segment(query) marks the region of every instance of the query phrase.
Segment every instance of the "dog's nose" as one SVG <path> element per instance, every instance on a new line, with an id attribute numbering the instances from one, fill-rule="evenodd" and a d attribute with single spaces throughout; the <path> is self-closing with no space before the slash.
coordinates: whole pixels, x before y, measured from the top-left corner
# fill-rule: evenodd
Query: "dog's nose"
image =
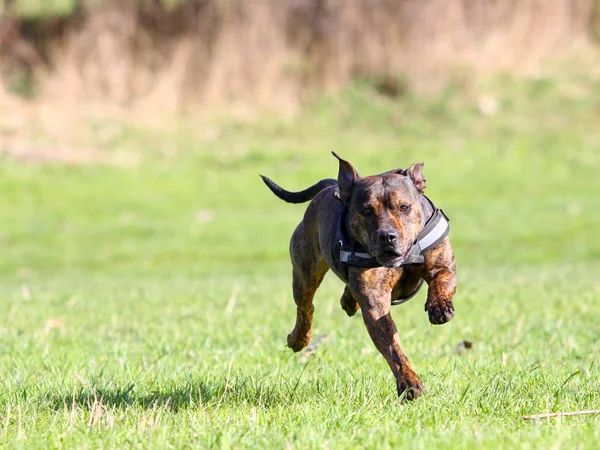
<path id="1" fill-rule="evenodd" d="M 396 230 L 390 229 L 392 230 L 383 230 L 378 233 L 378 238 L 380 243 L 384 245 L 391 245 L 396 243 L 398 237 L 398 233 Z"/>

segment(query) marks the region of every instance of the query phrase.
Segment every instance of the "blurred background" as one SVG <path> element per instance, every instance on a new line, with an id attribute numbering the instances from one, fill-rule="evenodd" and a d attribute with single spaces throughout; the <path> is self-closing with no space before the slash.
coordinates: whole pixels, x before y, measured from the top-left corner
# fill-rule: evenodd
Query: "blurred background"
<path id="1" fill-rule="evenodd" d="M 452 84 L 466 87 L 484 75 L 505 72 L 531 76 L 547 73 L 548 64 L 577 58 L 584 70 L 592 70 L 600 24 L 600 8 L 596 0 L 483 0 L 446 2 L 442 0 L 359 0 L 348 3 L 341 0 L 299 0 L 246 2 L 231 0 L 4 0 L 0 35 L 0 61 L 4 83 L 2 99 L 11 96 L 63 105 L 80 106 L 82 102 L 147 110 L 160 109 L 160 114 L 235 105 L 296 113 L 305 101 L 363 78 L 369 79 L 384 95 L 400 96 L 407 91 L 436 92 Z"/>
<path id="2" fill-rule="evenodd" d="M 455 237 L 459 252 L 479 248 L 468 257 L 501 261 L 508 251 L 512 259 L 543 260 L 597 255 L 598 245 L 584 231 L 598 219 L 586 213 L 585 199 L 593 200 L 598 159 L 600 104 L 600 3 L 595 0 L 358 1 L 324 0 L 253 1 L 227 0 L 3 0 L 0 27 L 0 148 L 3 164 L 4 202 L 16 235 L 6 239 L 10 248 L 30 248 L 31 253 L 15 251 L 2 263 L 11 274 L 21 265 L 93 263 L 96 254 L 82 249 L 106 241 L 100 250 L 112 264 L 138 260 L 147 240 L 143 230 L 165 238 L 165 246 L 145 249 L 158 259 L 183 252 L 191 262 L 246 261 L 253 267 L 255 256 L 277 255 L 273 261 L 284 261 L 287 236 L 301 211 L 276 203 L 256 176 L 262 171 L 292 190 L 337 173 L 329 151 L 333 149 L 354 162 L 362 173 L 378 172 L 424 159 L 432 195 L 454 204 L 463 222 Z M 282 238 L 264 242 L 252 238 L 265 227 Z M 203 246 L 188 246 L 180 227 L 183 223 Z M 495 245 L 497 231 L 512 248 L 505 251 Z M 228 242 L 218 237 L 223 226 L 232 228 Z M 45 231 L 26 233 L 29 221 Z M 100 213 L 109 197 L 113 214 Z M 491 231 L 481 224 L 495 227 L 500 217 L 504 228 Z M 152 265 L 152 256 L 140 263 Z M 261 208 L 274 213 L 267 218 Z"/>
<path id="3" fill-rule="evenodd" d="M 227 0 L 3 0 L 0 27 L 0 141 L 6 214 L 4 237 L 12 251 L 2 263 L 8 273 L 18 273 L 18 267 L 97 266 L 126 264 L 171 267 L 184 260 L 203 270 L 221 265 L 235 271 L 238 263 L 257 268 L 255 261 L 280 263 L 286 259 L 286 239 L 301 211 L 275 202 L 256 176 L 261 171 L 292 190 L 336 174 L 337 168 L 329 153 L 332 149 L 354 162 L 362 173 L 378 172 L 424 159 L 431 195 L 449 203 L 461 221 L 455 237 L 458 252 L 473 260 L 554 261 L 598 256 L 598 243 L 586 232 L 599 222 L 596 215 L 586 214 L 597 190 L 600 101 L 600 3 L 595 0 L 358 1 L 324 0 L 253 1 Z M 255 234 L 266 229 L 277 238 L 257 241 Z M 231 230 L 226 241 L 218 236 L 224 226 Z M 506 245 L 496 246 L 499 234 Z M 189 245 L 188 238 L 203 245 Z"/>

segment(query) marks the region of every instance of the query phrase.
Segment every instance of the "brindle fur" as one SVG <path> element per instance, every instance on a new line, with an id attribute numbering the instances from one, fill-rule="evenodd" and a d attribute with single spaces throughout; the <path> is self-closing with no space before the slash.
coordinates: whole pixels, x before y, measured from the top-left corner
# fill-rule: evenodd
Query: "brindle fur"
<path id="1" fill-rule="evenodd" d="M 422 196 L 427 183 L 422 173 L 423 163 L 417 163 L 404 170 L 398 169 L 374 176 L 360 177 L 352 165 L 334 153 L 339 162 L 338 180 L 323 180 L 303 191 L 294 193 L 286 191 L 267 178 L 262 179 L 278 197 L 289 202 L 298 203 L 312 199 L 301 222 L 292 235 L 290 249 L 293 271 L 293 295 L 297 308 L 296 325 L 287 338 L 287 345 L 297 353 L 310 343 L 312 335 L 313 297 L 327 271 L 331 269 L 341 280 L 343 275 L 336 270 L 331 257 L 336 217 L 344 202 L 349 208 L 349 228 L 354 238 L 366 247 L 370 254 L 377 257 L 383 267 L 365 269 L 349 267 L 349 279 L 340 301 L 343 310 L 351 317 L 361 308 L 364 323 L 376 347 L 386 359 L 395 377 L 398 394 L 414 400 L 425 388 L 401 348 L 399 336 L 390 312 L 392 300 L 412 293 L 423 278 L 429 286 L 425 308 L 432 324 L 442 324 L 451 320 L 455 313 L 452 300 L 456 290 L 456 270 L 454 254 L 448 237 L 424 254 L 424 264 L 419 266 L 393 267 L 407 252 L 432 212 L 430 204 Z M 403 205 L 409 206 L 409 210 L 402 212 Z"/>

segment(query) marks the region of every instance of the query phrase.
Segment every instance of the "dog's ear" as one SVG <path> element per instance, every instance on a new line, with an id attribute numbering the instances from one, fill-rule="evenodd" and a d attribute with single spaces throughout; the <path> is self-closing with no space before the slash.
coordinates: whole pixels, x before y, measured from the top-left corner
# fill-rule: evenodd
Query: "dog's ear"
<path id="1" fill-rule="evenodd" d="M 349 198 L 354 184 L 356 180 L 360 178 L 360 176 L 354 168 L 351 163 L 345 160 L 340 157 L 334 152 L 331 153 L 338 159 L 339 163 L 338 181 L 339 197 L 345 203 Z"/>
<path id="2" fill-rule="evenodd" d="M 404 175 L 406 175 L 410 177 L 413 183 L 419 192 L 423 193 L 426 187 L 426 177 L 422 173 L 423 168 L 424 164 L 423 162 L 419 162 L 412 164 L 409 168 L 404 171 Z"/>

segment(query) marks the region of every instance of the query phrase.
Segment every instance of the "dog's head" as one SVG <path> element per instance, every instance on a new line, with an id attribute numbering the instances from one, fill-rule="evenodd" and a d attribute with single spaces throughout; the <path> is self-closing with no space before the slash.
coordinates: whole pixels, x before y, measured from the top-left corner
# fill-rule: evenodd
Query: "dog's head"
<path id="1" fill-rule="evenodd" d="M 424 225 L 424 214 L 421 201 L 426 185 L 426 178 L 422 175 L 423 163 L 415 163 L 405 170 L 397 169 L 376 176 L 361 177 L 350 163 L 342 159 L 334 152 L 334 156 L 339 160 L 339 171 L 338 178 L 339 198 L 349 207 L 349 224 L 352 235 L 385 267 L 397 267 L 402 263 Z"/>

